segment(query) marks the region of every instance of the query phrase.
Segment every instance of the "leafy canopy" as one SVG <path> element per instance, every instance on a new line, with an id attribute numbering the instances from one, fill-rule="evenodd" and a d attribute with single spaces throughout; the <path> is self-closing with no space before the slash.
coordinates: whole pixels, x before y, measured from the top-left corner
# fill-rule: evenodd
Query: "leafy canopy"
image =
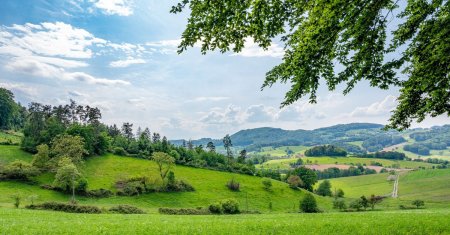
<path id="1" fill-rule="evenodd" d="M 405 1 L 383 0 L 316 0 L 312 1 L 300 0 L 231 0 L 223 1 L 183 0 L 172 8 L 171 13 L 180 13 L 188 7 L 190 11 L 190 16 L 179 47 L 179 54 L 200 41 L 202 54 L 210 50 L 241 52 L 245 42 L 250 38 L 262 48 L 268 49 L 273 39 L 280 38 L 285 45 L 285 54 L 282 62 L 267 73 L 262 88 L 269 87 L 278 82 L 291 84 L 291 88 L 287 93 L 281 106 L 289 105 L 309 94 L 310 103 L 316 103 L 316 92 L 322 79 L 326 82 L 329 90 L 334 90 L 338 84 L 345 83 L 344 94 L 348 94 L 359 81 L 368 80 L 371 86 L 386 89 L 392 86 L 400 86 L 399 104 L 390 119 L 390 124 L 386 127 L 401 129 L 408 128 L 413 120 L 420 122 L 429 115 L 433 117 L 446 113 L 450 115 L 450 27 L 450 3 L 446 0 L 411 0 Z"/>

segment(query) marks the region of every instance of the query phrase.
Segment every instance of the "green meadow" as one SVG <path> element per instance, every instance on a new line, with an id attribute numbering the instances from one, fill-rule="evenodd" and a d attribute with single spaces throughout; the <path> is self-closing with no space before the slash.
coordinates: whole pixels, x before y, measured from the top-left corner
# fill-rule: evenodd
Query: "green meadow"
<path id="1" fill-rule="evenodd" d="M 224 215 L 220 216 L 208 215 L 191 216 L 161 215 L 129 215 L 107 214 L 94 215 L 90 214 L 74 214 L 55 212 L 0 208 L 0 234 L 7 234 L 390 234 L 450 234 L 450 226 L 448 222 L 450 210 L 422 210 L 387 212 L 378 211 L 372 212 L 306 214 L 293 213 L 246 215 Z"/>

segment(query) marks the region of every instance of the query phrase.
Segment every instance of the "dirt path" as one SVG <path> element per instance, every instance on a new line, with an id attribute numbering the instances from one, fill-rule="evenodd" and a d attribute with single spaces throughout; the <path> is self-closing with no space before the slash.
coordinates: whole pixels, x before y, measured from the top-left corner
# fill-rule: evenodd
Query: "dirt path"
<path id="1" fill-rule="evenodd" d="M 398 183 L 400 175 L 401 174 L 397 173 L 395 182 L 394 183 L 393 191 L 392 194 L 392 198 L 397 198 L 398 196 Z"/>

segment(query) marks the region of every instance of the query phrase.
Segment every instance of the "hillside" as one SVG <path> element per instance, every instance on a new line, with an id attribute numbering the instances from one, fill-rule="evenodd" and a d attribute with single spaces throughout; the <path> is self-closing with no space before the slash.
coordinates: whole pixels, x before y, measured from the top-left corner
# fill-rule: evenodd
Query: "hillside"
<path id="1" fill-rule="evenodd" d="M 273 211 L 286 212 L 298 207 L 298 202 L 306 192 L 290 189 L 286 183 L 272 180 L 273 186 L 271 191 L 264 190 L 260 177 L 208 170 L 182 166 L 176 166 L 173 170 L 177 178 L 187 181 L 195 188 L 195 192 L 163 193 L 151 193 L 133 197 L 117 196 L 109 198 L 95 199 L 79 197 L 79 201 L 83 204 L 94 204 L 107 207 L 118 204 L 127 204 L 134 205 L 154 213 L 160 207 L 192 208 L 197 207 L 205 207 L 212 203 L 229 198 L 234 198 L 239 201 L 242 209 L 246 209 L 248 204 L 248 210 L 269 211 L 269 202 L 273 203 Z M 89 189 L 96 189 L 103 188 L 115 190 L 113 186 L 117 180 L 140 176 L 146 176 L 156 180 L 159 178 L 156 164 L 152 161 L 127 157 L 122 157 L 111 154 L 89 158 L 85 163 L 82 170 L 88 181 Z M 35 194 L 39 196 L 38 202 L 51 201 L 67 201 L 69 196 L 53 191 L 40 188 L 40 184 L 51 184 L 54 176 L 50 174 L 45 174 L 35 179 L 40 183 L 37 185 L 33 185 L 11 181 L 0 182 L 0 205 L 11 207 L 11 195 L 18 193 L 24 195 Z M 232 177 L 241 184 L 241 192 L 232 192 L 225 185 Z M 328 198 L 317 197 L 319 205 L 323 210 L 330 210 L 332 201 Z M 21 153 L 17 146 L 0 146 L 2 150 L 10 148 L 10 152 Z M 31 155 L 19 155 L 22 160 L 30 161 Z M 13 159 L 9 156 L 5 161 L 9 161 Z M 5 155 L 0 155 L 0 159 Z"/>
<path id="2" fill-rule="evenodd" d="M 386 151 L 397 151 L 405 153 L 410 158 L 436 158 L 450 160 L 450 125 L 439 126 L 423 129 L 424 128 L 410 129 L 400 132 L 393 130 L 385 131 L 381 129 L 383 126 L 379 124 L 365 123 L 352 123 L 350 124 L 342 124 L 311 130 L 285 130 L 278 128 L 266 127 L 242 130 L 231 135 L 231 139 L 234 147 L 235 153 L 245 148 L 248 152 L 265 154 L 269 148 L 276 148 L 288 146 L 293 147 L 307 147 L 326 144 L 331 144 L 344 149 L 351 154 L 362 154 L 367 152 Z M 222 140 L 218 139 L 203 138 L 198 140 L 192 140 L 192 144 L 206 146 L 207 142 L 212 142 L 217 146 L 219 151 L 224 152 Z M 184 140 L 171 140 L 171 143 L 178 145 L 182 144 Z"/>

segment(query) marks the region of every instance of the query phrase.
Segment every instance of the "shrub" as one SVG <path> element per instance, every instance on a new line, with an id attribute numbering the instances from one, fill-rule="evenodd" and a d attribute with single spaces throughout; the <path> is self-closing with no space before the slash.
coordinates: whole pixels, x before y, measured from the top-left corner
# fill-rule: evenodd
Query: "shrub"
<path id="1" fill-rule="evenodd" d="M 315 213 L 319 212 L 319 209 L 317 208 L 317 204 L 316 200 L 312 194 L 308 193 L 304 196 L 303 200 L 300 201 L 300 211 L 301 211 L 305 213 Z"/>
<path id="2" fill-rule="evenodd" d="M 21 195 L 17 193 L 18 194 L 15 194 L 11 196 L 14 201 L 14 204 L 15 208 L 19 208 L 22 198 L 22 196 Z"/>
<path id="3" fill-rule="evenodd" d="M 344 191 L 342 189 L 338 189 L 335 193 L 334 197 L 335 196 L 337 198 L 343 198 L 344 196 Z"/>
<path id="4" fill-rule="evenodd" d="M 412 205 L 416 206 L 417 210 L 419 207 L 423 207 L 425 204 L 423 200 L 414 200 L 412 203 Z"/>
<path id="5" fill-rule="evenodd" d="M 223 200 L 221 203 L 223 211 L 223 213 L 228 214 L 236 214 L 240 212 L 239 209 L 239 204 L 236 200 L 232 199 L 225 199 L 227 200 Z"/>
<path id="6" fill-rule="evenodd" d="M 363 206 L 362 205 L 361 199 L 357 199 L 353 201 L 349 204 L 349 207 L 356 210 L 356 211 L 360 211 Z"/>
<path id="7" fill-rule="evenodd" d="M 240 186 L 239 182 L 237 182 L 234 178 L 230 180 L 226 185 L 228 188 L 229 189 L 232 191 L 240 191 Z"/>
<path id="8" fill-rule="evenodd" d="M 288 177 L 287 182 L 291 188 L 296 189 L 299 187 L 302 187 L 304 184 L 300 177 L 296 175 L 292 175 Z"/>
<path id="9" fill-rule="evenodd" d="M 86 194 L 88 197 L 97 198 L 105 198 L 113 196 L 113 192 L 107 189 L 102 189 L 102 188 L 100 189 L 90 190 L 86 192 Z"/>
<path id="10" fill-rule="evenodd" d="M 121 156 L 126 156 L 127 154 L 127 153 L 124 148 L 120 147 L 114 147 L 112 151 L 114 154 Z"/>
<path id="11" fill-rule="evenodd" d="M 319 186 L 317 190 L 316 191 L 317 194 L 323 196 L 332 196 L 331 188 L 331 184 L 329 180 L 324 180 Z"/>
<path id="12" fill-rule="evenodd" d="M 336 200 L 335 199 L 333 203 L 333 207 L 334 209 L 345 210 L 347 207 L 345 201 L 342 199 L 337 199 Z"/>
<path id="13" fill-rule="evenodd" d="M 168 174 L 167 179 L 167 184 L 165 187 L 165 191 L 170 192 L 176 192 L 191 191 L 195 191 L 195 190 L 192 185 L 182 180 L 176 180 L 174 174 L 171 170 Z"/>
<path id="14" fill-rule="evenodd" d="M 146 186 L 147 178 L 145 177 L 135 177 L 137 178 L 132 178 L 125 180 L 117 181 L 115 185 L 115 186 L 117 190 L 117 194 L 121 196 L 133 196 L 141 194 L 147 191 Z"/>
<path id="15" fill-rule="evenodd" d="M 0 173 L 0 179 L 4 179 L 21 180 L 29 181 L 31 177 L 35 176 L 39 174 L 39 170 L 31 165 L 30 163 L 24 161 L 18 160 L 17 160 L 10 163 L 4 167 Z"/>
<path id="16" fill-rule="evenodd" d="M 102 213 L 101 209 L 95 206 L 85 206 L 73 204 L 69 204 L 56 202 L 47 202 L 37 205 L 29 205 L 25 207 L 28 209 L 36 209 L 45 210 L 62 211 L 72 213 L 81 213 L 98 214 Z"/>
<path id="17" fill-rule="evenodd" d="M 265 190 L 270 191 L 272 186 L 272 182 L 271 180 L 266 178 L 267 179 L 263 179 L 262 182 L 263 186 Z"/>
<path id="18" fill-rule="evenodd" d="M 177 215 L 202 215 L 209 214 L 209 211 L 200 207 L 201 208 L 159 208 L 158 212 L 162 214 Z"/>
<path id="19" fill-rule="evenodd" d="M 222 205 L 219 203 L 215 203 L 210 205 L 209 206 L 208 208 L 211 213 L 216 214 L 222 214 L 223 212 Z"/>
<path id="20" fill-rule="evenodd" d="M 144 214 L 146 213 L 142 210 L 136 207 L 128 205 L 120 205 L 112 207 L 109 210 L 110 212 L 122 214 Z"/>

